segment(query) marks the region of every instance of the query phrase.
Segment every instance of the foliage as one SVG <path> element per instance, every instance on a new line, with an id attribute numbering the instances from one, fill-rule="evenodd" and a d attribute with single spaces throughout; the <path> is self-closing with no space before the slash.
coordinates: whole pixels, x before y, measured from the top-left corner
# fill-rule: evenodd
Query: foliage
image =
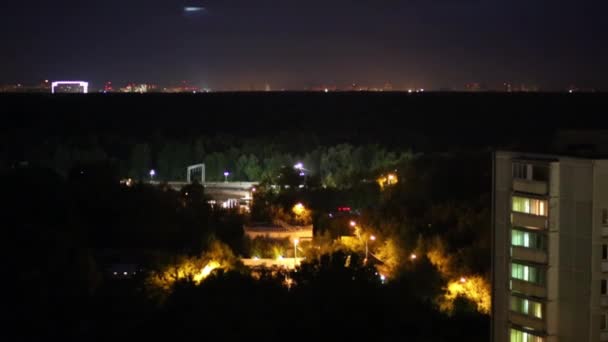
<path id="1" fill-rule="evenodd" d="M 285 251 L 291 251 L 291 244 L 288 238 L 284 239 L 273 239 L 262 237 L 257 237 L 253 239 L 248 239 L 249 243 L 249 254 L 251 257 L 266 258 L 270 258 L 275 259 L 281 256 L 287 256 Z"/>
<path id="2" fill-rule="evenodd" d="M 481 276 L 475 275 L 476 276 L 464 277 L 450 281 L 447 285 L 445 294 L 439 301 L 440 310 L 447 312 L 452 313 L 454 309 L 454 303 L 458 297 L 463 297 L 475 304 L 478 311 L 484 314 L 489 314 L 491 307 L 491 295 L 490 286 L 487 280 Z"/>
<path id="3" fill-rule="evenodd" d="M 152 271 L 147 280 L 147 284 L 154 290 L 161 290 L 167 292 L 171 291 L 176 282 L 183 280 L 190 281 L 196 284 L 200 283 L 211 274 L 214 269 L 222 269 L 228 271 L 236 269 L 240 266 L 240 261 L 232 252 L 228 246 L 216 240 L 211 243 L 208 250 L 198 257 L 180 256 L 174 257 L 172 262 L 165 265 L 158 270 Z"/>

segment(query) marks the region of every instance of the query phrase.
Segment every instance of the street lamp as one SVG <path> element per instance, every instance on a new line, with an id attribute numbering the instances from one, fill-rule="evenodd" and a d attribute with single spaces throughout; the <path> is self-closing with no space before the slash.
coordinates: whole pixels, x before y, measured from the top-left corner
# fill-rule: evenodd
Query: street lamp
<path id="1" fill-rule="evenodd" d="M 309 171 L 308 170 L 304 168 L 304 166 L 302 162 L 298 162 L 293 166 L 295 170 L 298 170 L 299 172 L 299 176 L 303 177 L 303 176 L 307 175 L 304 173 Z"/>
<path id="2" fill-rule="evenodd" d="M 415 260 L 417 257 L 417 255 L 413 253 L 412 253 L 410 257 L 411 260 Z"/>
<path id="3" fill-rule="evenodd" d="M 223 174 L 225 178 L 225 182 L 229 181 L 227 179 L 230 174 L 231 173 L 227 171 L 226 170 Z"/>
<path id="4" fill-rule="evenodd" d="M 365 240 L 365 257 L 364 261 L 365 265 L 367 263 L 369 251 L 368 246 L 368 240 L 375 241 L 376 239 L 377 238 L 373 235 L 370 236 L 370 237 Z"/>
<path id="5" fill-rule="evenodd" d="M 299 242 L 299 239 L 295 238 L 297 239 L 294 239 L 294 270 L 296 267 L 297 251 L 297 246 Z"/>
<path id="6" fill-rule="evenodd" d="M 154 177 L 156 174 L 155 170 L 153 169 L 152 168 L 149 172 L 150 178 L 151 178 L 151 182 L 152 182 Z"/>

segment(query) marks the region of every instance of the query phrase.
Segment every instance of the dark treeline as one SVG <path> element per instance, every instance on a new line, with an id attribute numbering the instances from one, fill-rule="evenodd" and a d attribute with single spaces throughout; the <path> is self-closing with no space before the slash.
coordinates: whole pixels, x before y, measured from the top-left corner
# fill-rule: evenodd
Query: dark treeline
<path id="1" fill-rule="evenodd" d="M 24 161 L 53 168 L 65 176 L 70 169 L 78 164 L 104 163 L 117 177 L 146 178 L 150 169 L 156 169 L 158 180 L 184 180 L 186 165 L 204 162 L 207 168 L 207 181 L 223 180 L 223 171 L 230 170 L 232 180 L 256 180 L 272 178 L 282 166 L 301 161 L 327 185 L 342 185 L 342 179 L 377 171 L 396 163 L 410 152 L 419 153 L 495 148 L 516 149 L 524 148 L 540 152 L 553 150 L 553 135 L 561 128 L 599 128 L 602 94 L 435 94 L 411 95 L 394 93 L 378 94 L 339 93 L 335 94 L 300 93 L 238 94 L 220 93 L 193 95 L 150 95 L 132 96 L 99 94 L 86 96 L 6 95 L 0 97 L 4 123 L 1 129 L 0 166 L 9 167 Z"/>
<path id="2" fill-rule="evenodd" d="M 231 163 L 236 163 L 229 148 L 238 148 L 242 154 L 265 158 L 271 154 L 259 146 L 285 154 L 302 155 L 321 146 L 327 147 L 347 143 L 359 146 L 378 144 L 391 151 L 410 149 L 417 152 L 441 151 L 468 148 L 500 147 L 505 148 L 531 147 L 537 151 L 551 150 L 552 136 L 560 128 L 600 128 L 604 94 L 468 94 L 336 93 L 332 94 L 310 93 L 214 93 L 190 95 L 114 95 L 62 96 L 13 94 L 0 96 L 0 107 L 3 123 L 0 129 L 2 160 L 3 164 L 27 160 L 76 159 L 108 159 L 120 162 L 121 174 L 133 172 L 131 164 L 150 164 L 162 169 L 163 155 L 170 154 L 183 159 L 216 152 L 225 153 Z"/>

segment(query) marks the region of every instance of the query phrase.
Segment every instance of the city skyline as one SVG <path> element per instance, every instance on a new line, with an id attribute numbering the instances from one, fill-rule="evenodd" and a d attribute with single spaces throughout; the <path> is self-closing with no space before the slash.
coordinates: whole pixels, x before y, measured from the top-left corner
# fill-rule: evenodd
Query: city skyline
<path id="1" fill-rule="evenodd" d="M 608 5 L 593 1 L 582 1 L 574 6 L 566 2 L 536 2 L 486 0 L 389 2 L 380 4 L 369 1 L 350 2 L 339 0 L 327 4 L 317 0 L 304 3 L 278 4 L 268 0 L 253 3 L 244 1 L 131 1 L 127 4 L 112 0 L 101 3 L 81 3 L 65 0 L 51 3 L 35 1 L 26 5 L 14 2 L 5 4 L 0 25 L 4 43 L 0 60 L 0 84 L 36 83 L 40 80 L 84 79 L 100 89 L 107 80 L 122 85 L 130 82 L 164 84 L 186 80 L 198 88 L 245 90 L 264 90 L 268 84 L 274 89 L 307 89 L 323 86 L 343 87 L 353 83 L 377 88 L 389 83 L 396 89 L 466 89 L 466 84 L 482 84 L 493 90 L 505 83 L 532 85 L 544 90 L 561 90 L 573 87 L 602 90 L 608 88 L 608 47 L 597 39 L 608 27 L 602 17 Z"/>

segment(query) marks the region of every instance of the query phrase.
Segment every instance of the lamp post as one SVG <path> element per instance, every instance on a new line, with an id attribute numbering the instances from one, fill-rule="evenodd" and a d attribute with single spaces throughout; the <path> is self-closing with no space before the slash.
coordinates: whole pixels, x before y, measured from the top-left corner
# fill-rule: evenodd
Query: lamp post
<path id="1" fill-rule="evenodd" d="M 295 238 L 297 239 L 294 239 L 294 269 L 296 268 L 297 252 L 297 246 L 299 242 L 299 239 Z"/>
<path id="2" fill-rule="evenodd" d="M 366 265 L 368 258 L 369 253 L 368 244 L 368 240 L 370 240 L 375 241 L 376 237 L 373 235 L 372 235 L 368 238 L 366 238 L 365 243 L 365 257 L 364 262 Z"/>
<path id="3" fill-rule="evenodd" d="M 156 174 L 155 170 L 153 169 L 149 171 L 150 179 L 151 183 L 153 181 L 154 177 Z"/>
<path id="4" fill-rule="evenodd" d="M 225 178 L 225 182 L 229 181 L 227 179 L 230 174 L 231 173 L 227 171 L 226 170 L 223 174 Z"/>

